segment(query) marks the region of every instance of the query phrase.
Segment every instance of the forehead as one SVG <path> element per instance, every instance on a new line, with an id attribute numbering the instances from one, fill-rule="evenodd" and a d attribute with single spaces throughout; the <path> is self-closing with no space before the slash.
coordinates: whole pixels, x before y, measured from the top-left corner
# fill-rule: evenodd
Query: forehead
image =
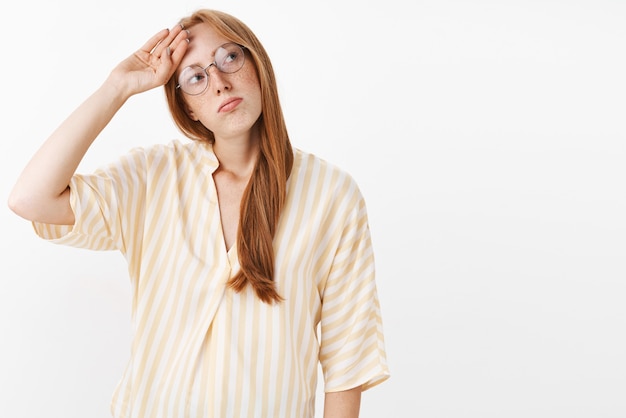
<path id="1" fill-rule="evenodd" d="M 220 35 L 207 23 L 202 23 L 193 26 L 188 29 L 189 33 L 189 45 L 185 54 L 180 64 L 180 69 L 189 65 L 207 63 L 213 59 L 216 49 L 230 40 Z"/>

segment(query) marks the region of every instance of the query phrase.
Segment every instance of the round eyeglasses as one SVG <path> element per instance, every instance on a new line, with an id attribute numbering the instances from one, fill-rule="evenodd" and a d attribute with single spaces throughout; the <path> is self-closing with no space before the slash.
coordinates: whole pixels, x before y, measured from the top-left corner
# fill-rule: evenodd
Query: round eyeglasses
<path id="1" fill-rule="evenodd" d="M 238 71 L 243 67 L 245 59 L 244 47 L 235 43 L 225 43 L 218 48 L 215 53 L 215 60 L 204 68 L 198 65 L 189 66 L 184 68 L 180 74 L 176 88 L 181 90 L 188 95 L 198 95 L 204 92 L 207 88 L 209 84 L 209 76 L 208 71 L 211 66 L 215 66 L 220 72 L 232 74 Z"/>

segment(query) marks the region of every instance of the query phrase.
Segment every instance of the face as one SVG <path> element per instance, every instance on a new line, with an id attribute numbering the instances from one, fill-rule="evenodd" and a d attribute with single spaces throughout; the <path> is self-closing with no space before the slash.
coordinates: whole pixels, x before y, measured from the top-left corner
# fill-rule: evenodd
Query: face
<path id="1" fill-rule="evenodd" d="M 188 106 L 188 114 L 192 119 L 200 121 L 203 125 L 214 133 L 216 141 L 236 137 L 250 137 L 255 134 L 253 130 L 262 110 L 260 86 L 253 63 L 250 58 L 246 57 L 242 68 L 235 73 L 223 73 L 213 65 L 207 68 L 209 85 L 201 94 L 192 96 L 180 91 Z M 231 41 L 217 34 L 208 24 L 199 24 L 189 28 L 189 45 L 187 51 L 180 64 L 175 76 L 177 79 L 186 67 L 195 65 L 204 68 L 208 66 L 216 60 L 216 53 L 219 47 Z"/>

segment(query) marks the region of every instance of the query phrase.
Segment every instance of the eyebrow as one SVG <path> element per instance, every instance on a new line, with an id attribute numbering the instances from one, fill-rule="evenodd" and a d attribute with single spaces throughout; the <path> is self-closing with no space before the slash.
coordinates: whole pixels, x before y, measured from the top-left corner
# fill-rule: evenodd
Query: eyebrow
<path id="1" fill-rule="evenodd" d="M 210 57 L 213 58 L 213 63 L 215 60 L 215 55 L 217 50 L 224 45 L 230 43 L 230 41 L 226 41 L 215 48 L 213 50 L 211 53 Z M 194 63 L 189 64 L 184 67 L 182 67 L 183 69 L 192 66 L 198 66 L 204 68 L 204 65 L 198 62 L 194 62 Z M 190 43 L 192 39 L 190 37 Z"/>

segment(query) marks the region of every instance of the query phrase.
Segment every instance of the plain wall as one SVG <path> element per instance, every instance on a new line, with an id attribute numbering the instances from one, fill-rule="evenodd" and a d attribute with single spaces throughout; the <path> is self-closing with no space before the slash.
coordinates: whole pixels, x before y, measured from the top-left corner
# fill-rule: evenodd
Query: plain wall
<path id="1" fill-rule="evenodd" d="M 22 167 L 55 127 L 102 82 L 114 65 L 140 47 L 151 35 L 199 7 L 219 8 L 240 17 L 256 32 L 272 57 L 292 143 L 348 170 L 356 178 L 367 201 L 376 254 L 377 278 L 391 379 L 363 394 L 361 417 L 581 418 L 626 416 L 626 237 L 626 77 L 626 2 L 615 0 L 561 1 L 323 1 L 303 3 L 285 1 L 145 1 L 11 1 L 0 6 L 2 25 L 0 194 L 5 200 Z M 128 358 L 130 338 L 130 294 L 124 260 L 119 253 L 93 252 L 50 244 L 36 237 L 29 223 L 13 214 L 4 203 L 0 210 L 0 417 L 109 417 L 109 400 Z M 131 98 L 86 155 L 79 170 L 89 171 L 136 146 L 163 143 L 182 137 L 170 121 L 161 89 Z"/>

